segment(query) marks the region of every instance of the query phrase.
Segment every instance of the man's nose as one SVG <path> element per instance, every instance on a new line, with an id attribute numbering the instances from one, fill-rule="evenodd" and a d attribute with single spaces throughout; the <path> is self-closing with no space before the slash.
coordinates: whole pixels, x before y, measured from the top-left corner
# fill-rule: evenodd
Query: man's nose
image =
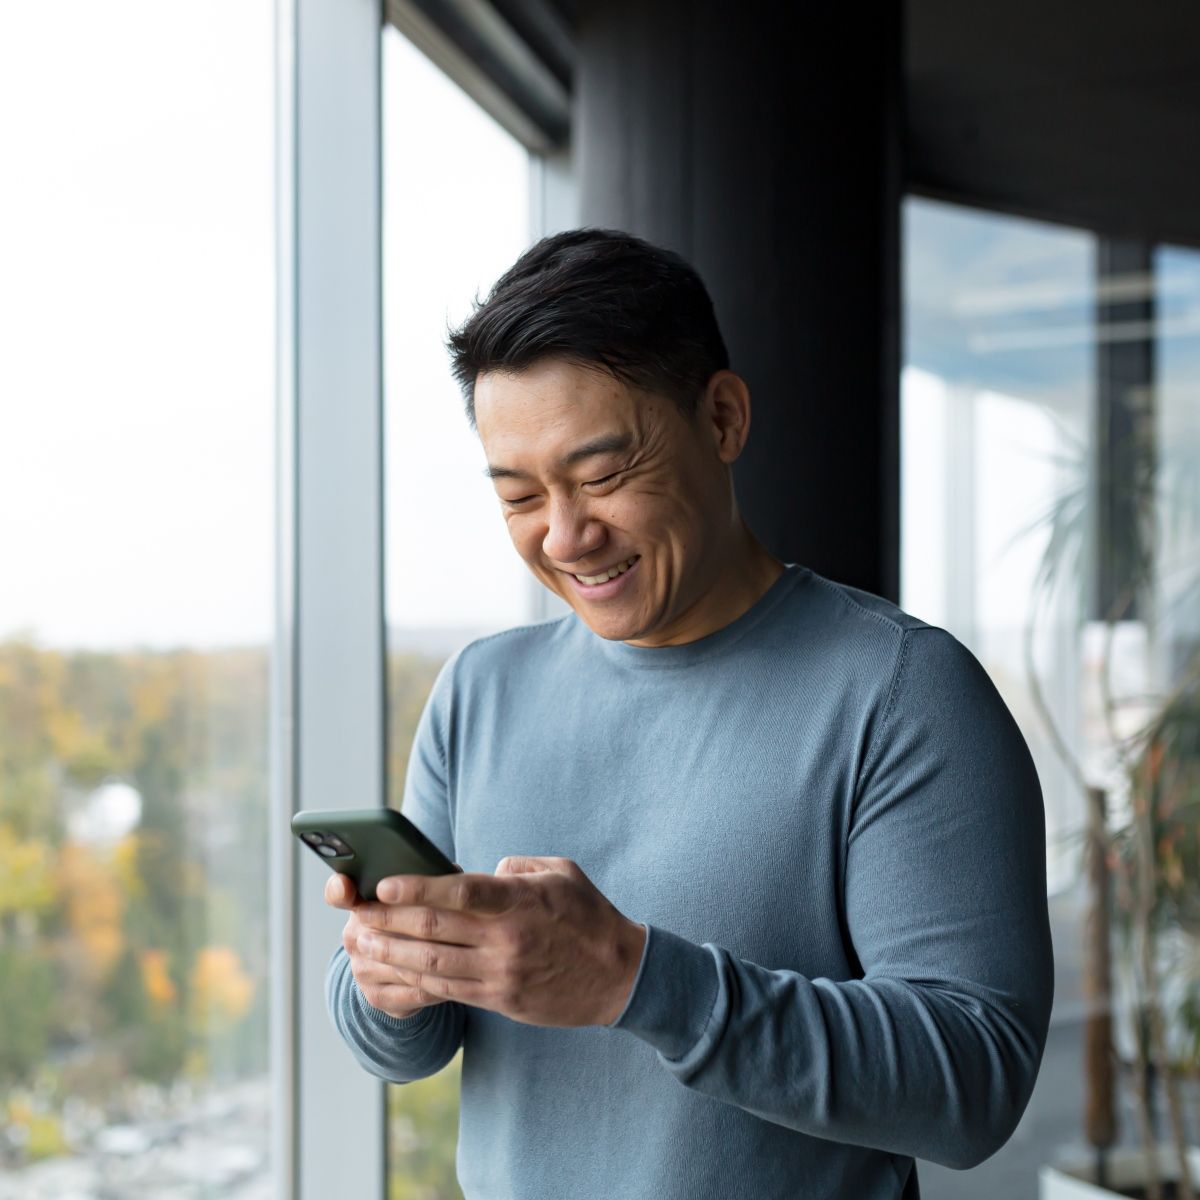
<path id="1" fill-rule="evenodd" d="M 563 499 L 552 501 L 549 510 L 548 525 L 543 541 L 543 551 L 547 558 L 558 563 L 569 564 L 582 559 L 602 546 L 605 534 L 603 525 L 589 512 L 586 504 L 573 500 Z"/>

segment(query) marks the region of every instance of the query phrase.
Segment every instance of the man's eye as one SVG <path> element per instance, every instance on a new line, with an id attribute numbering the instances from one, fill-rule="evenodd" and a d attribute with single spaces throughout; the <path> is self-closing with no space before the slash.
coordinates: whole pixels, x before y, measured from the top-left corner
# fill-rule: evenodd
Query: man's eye
<path id="1" fill-rule="evenodd" d="M 519 505 L 536 498 L 534 496 L 530 495 L 513 499 L 501 498 L 504 503 L 510 505 Z"/>
<path id="2" fill-rule="evenodd" d="M 585 482 L 585 486 L 598 486 L 609 482 L 616 478 L 621 472 L 618 471 L 599 479 Z"/>

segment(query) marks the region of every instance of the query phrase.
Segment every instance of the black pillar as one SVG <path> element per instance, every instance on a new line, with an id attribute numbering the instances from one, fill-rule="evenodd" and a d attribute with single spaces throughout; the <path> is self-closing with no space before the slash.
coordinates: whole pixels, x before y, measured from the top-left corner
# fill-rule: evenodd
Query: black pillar
<path id="1" fill-rule="evenodd" d="M 1100 621 L 1148 619 L 1145 606 L 1153 591 L 1155 526 L 1158 515 L 1158 468 L 1155 391 L 1155 274 L 1153 245 L 1143 240 L 1100 238 L 1097 243 L 1096 354 L 1096 421 L 1091 479 L 1094 520 L 1095 573 L 1091 618 Z"/>
<path id="2" fill-rule="evenodd" d="M 624 229 L 682 253 L 701 272 L 713 296 L 735 369 L 748 380 L 754 402 L 749 446 L 734 471 L 739 501 L 750 525 L 771 551 L 839 580 L 894 599 L 898 597 L 898 338 L 900 15 L 899 0 L 869 6 L 670 0 L 597 0 L 580 5 L 575 146 L 578 155 L 583 223 Z"/>

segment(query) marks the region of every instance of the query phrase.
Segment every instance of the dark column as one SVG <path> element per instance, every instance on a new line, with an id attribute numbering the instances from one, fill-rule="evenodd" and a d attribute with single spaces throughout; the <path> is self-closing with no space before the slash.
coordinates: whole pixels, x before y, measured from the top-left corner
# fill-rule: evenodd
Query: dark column
<path id="1" fill-rule="evenodd" d="M 663 0 L 601 0 L 580 6 L 576 128 L 583 222 L 624 229 L 679 251 L 700 270 L 714 298 L 735 369 L 749 381 L 754 404 L 750 443 L 734 471 L 739 499 L 750 526 L 772 551 L 836 579 L 895 599 L 898 594 L 898 219 L 900 195 L 897 142 L 901 50 L 899 2 L 868 6 Z"/>
<path id="2" fill-rule="evenodd" d="M 1155 422 L 1154 247 L 1143 241 L 1100 238 L 1097 245 L 1096 432 L 1092 475 L 1096 572 L 1091 617 L 1099 621 L 1147 619 L 1143 608 L 1153 587 L 1155 522 L 1157 515 L 1157 440 Z"/>

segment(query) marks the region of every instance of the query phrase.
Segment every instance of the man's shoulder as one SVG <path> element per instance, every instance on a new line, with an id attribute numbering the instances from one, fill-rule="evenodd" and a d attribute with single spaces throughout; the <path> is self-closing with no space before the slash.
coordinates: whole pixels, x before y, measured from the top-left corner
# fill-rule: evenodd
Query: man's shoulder
<path id="1" fill-rule="evenodd" d="M 803 569 L 806 586 L 794 592 L 792 609 L 797 619 L 820 629 L 850 637 L 881 638 L 885 641 L 898 644 L 909 630 L 936 628 L 882 596 L 820 574 L 806 567 Z"/>
<path id="2" fill-rule="evenodd" d="M 573 612 L 562 616 L 516 626 L 477 638 L 463 646 L 454 656 L 454 672 L 461 680 L 480 676 L 492 678 L 522 667 L 545 662 L 549 656 L 569 649 L 573 625 L 578 622 Z"/>

